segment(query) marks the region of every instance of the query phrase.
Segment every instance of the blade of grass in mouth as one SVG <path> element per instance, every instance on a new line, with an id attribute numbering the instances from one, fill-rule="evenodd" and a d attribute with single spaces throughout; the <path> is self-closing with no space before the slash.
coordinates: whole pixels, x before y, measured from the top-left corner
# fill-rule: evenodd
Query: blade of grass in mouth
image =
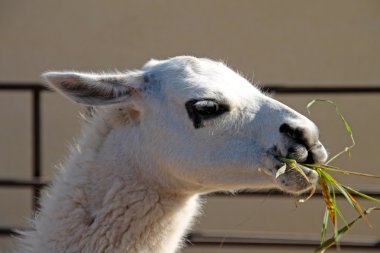
<path id="1" fill-rule="evenodd" d="M 370 174 L 345 170 L 329 165 L 335 159 L 345 153 L 348 153 L 349 157 L 351 157 L 351 150 L 356 144 L 353 135 L 352 129 L 342 114 L 338 106 L 333 101 L 324 99 L 316 99 L 307 104 L 307 109 L 310 115 L 310 109 L 316 102 L 325 102 L 334 106 L 336 112 L 342 121 L 351 140 L 351 145 L 345 148 L 334 156 L 324 164 L 309 164 L 297 163 L 297 161 L 293 159 L 282 157 L 277 157 L 278 160 L 288 165 L 290 169 L 293 169 L 300 173 L 303 177 L 307 178 L 300 166 L 303 166 L 316 171 L 319 176 L 318 184 L 321 189 L 324 202 L 326 207 L 323 219 L 321 233 L 321 245 L 314 251 L 317 252 L 322 253 L 335 244 L 336 244 L 339 249 L 339 241 L 343 234 L 346 232 L 361 218 L 371 227 L 367 217 L 367 214 L 374 210 L 380 210 L 380 208 L 374 207 L 363 210 L 357 200 L 353 197 L 351 193 L 355 194 L 368 200 L 380 203 L 380 200 L 360 192 L 348 186 L 342 184 L 329 174 L 328 172 L 339 173 L 347 175 L 362 176 L 372 178 L 380 178 L 380 176 Z M 348 224 L 337 205 L 336 198 L 336 189 L 344 196 L 347 201 L 356 211 L 360 216 Z M 329 240 L 324 241 L 327 232 L 328 224 L 328 220 L 332 221 L 334 232 L 333 236 Z M 346 225 L 339 229 L 338 228 L 338 224 L 337 215 L 344 223 Z M 300 202 L 305 202 L 312 196 L 315 191 L 315 186 L 310 195 L 305 199 L 301 199 Z M 286 172 L 285 169 L 278 174 L 282 174 Z"/>

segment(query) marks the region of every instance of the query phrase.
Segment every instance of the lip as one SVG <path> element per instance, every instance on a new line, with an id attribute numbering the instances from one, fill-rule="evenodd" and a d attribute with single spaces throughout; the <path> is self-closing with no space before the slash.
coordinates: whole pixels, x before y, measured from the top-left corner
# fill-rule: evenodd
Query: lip
<path id="1" fill-rule="evenodd" d="M 312 184 L 316 184 L 318 181 L 319 176 L 317 172 L 316 171 L 306 167 L 299 164 L 298 165 L 302 170 L 308 178 L 310 183 Z"/>
<path id="2" fill-rule="evenodd" d="M 304 193 L 308 191 L 314 187 L 312 186 L 317 184 L 319 176 L 317 172 L 313 170 L 302 165 L 298 164 L 298 167 L 303 171 L 304 175 L 294 169 L 289 168 L 289 164 L 285 172 L 280 175 L 276 177 L 277 172 L 279 168 L 280 168 L 287 164 L 283 162 L 278 159 L 279 155 L 275 155 L 271 154 L 275 162 L 273 169 L 270 170 L 275 178 L 276 183 L 280 189 L 285 192 L 297 195 Z M 306 175 L 307 179 L 303 176 Z"/>
<path id="3" fill-rule="evenodd" d="M 309 180 L 311 184 L 313 184 L 317 183 L 319 177 L 318 173 L 314 170 L 305 166 L 299 163 L 302 161 L 298 161 L 292 158 L 290 158 L 284 157 L 287 159 L 291 159 L 296 161 L 298 167 L 302 170 Z M 287 163 L 281 161 L 279 158 L 279 156 L 276 156 L 275 159 L 276 159 L 283 165 Z"/>

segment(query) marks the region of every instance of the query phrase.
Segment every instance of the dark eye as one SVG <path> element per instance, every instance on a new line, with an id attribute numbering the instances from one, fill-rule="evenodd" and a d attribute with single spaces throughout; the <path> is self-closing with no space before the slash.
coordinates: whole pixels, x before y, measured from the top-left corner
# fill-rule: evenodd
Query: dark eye
<path id="1" fill-rule="evenodd" d="M 195 111 L 199 114 L 205 116 L 211 116 L 218 113 L 219 111 L 219 104 L 214 101 L 206 100 L 202 100 L 204 101 L 198 101 L 193 104 L 194 111 Z"/>
<path id="2" fill-rule="evenodd" d="M 223 103 L 220 103 L 212 99 L 203 99 L 201 100 L 192 100 L 188 101 L 185 105 L 189 116 L 193 121 L 194 125 L 195 128 L 199 128 L 204 126 L 203 122 L 206 120 L 217 117 L 225 112 L 229 111 L 229 106 Z"/>

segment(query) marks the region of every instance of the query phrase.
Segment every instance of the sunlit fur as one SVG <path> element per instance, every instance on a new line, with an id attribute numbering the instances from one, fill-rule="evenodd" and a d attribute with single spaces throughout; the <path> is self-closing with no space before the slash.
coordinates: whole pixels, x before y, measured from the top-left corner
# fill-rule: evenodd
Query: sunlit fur
<path id="1" fill-rule="evenodd" d="M 296 193 L 310 188 L 301 177 L 281 175 L 281 180 L 275 176 L 277 170 L 282 164 L 274 157 L 278 155 L 286 156 L 289 148 L 296 142 L 279 132 L 280 125 L 286 122 L 305 128 L 313 137 L 318 135 L 316 127 L 308 119 L 282 104 L 266 96 L 244 78 L 220 62 L 186 56 L 181 56 L 162 61 L 152 60 L 140 70 L 130 72 L 110 74 L 93 74 L 74 72 L 50 72 L 43 75 L 50 87 L 79 103 L 94 106 L 95 110 L 87 119 L 81 135 L 41 202 L 41 209 L 34 221 L 32 230 L 24 233 L 21 239 L 21 253 L 99 253 L 108 252 L 171 253 L 182 247 L 181 239 L 188 230 L 199 209 L 199 194 L 222 190 L 277 188 Z M 196 129 L 186 111 L 185 103 L 192 99 L 211 99 L 228 103 L 230 111 L 204 122 L 203 127 Z M 316 175 L 310 171 L 310 179 L 316 181 Z"/>

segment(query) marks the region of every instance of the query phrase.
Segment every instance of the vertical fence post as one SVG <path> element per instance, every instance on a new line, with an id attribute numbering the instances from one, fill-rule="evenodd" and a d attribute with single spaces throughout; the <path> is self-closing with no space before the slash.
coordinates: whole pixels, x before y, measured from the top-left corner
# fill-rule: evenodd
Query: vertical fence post
<path id="1" fill-rule="evenodd" d="M 41 89 L 37 87 L 33 89 L 32 104 L 32 163 L 33 175 L 32 175 L 34 179 L 39 179 L 41 176 Z M 38 186 L 33 186 L 33 194 L 32 205 L 33 211 L 37 210 L 39 206 L 39 201 L 41 188 Z"/>

